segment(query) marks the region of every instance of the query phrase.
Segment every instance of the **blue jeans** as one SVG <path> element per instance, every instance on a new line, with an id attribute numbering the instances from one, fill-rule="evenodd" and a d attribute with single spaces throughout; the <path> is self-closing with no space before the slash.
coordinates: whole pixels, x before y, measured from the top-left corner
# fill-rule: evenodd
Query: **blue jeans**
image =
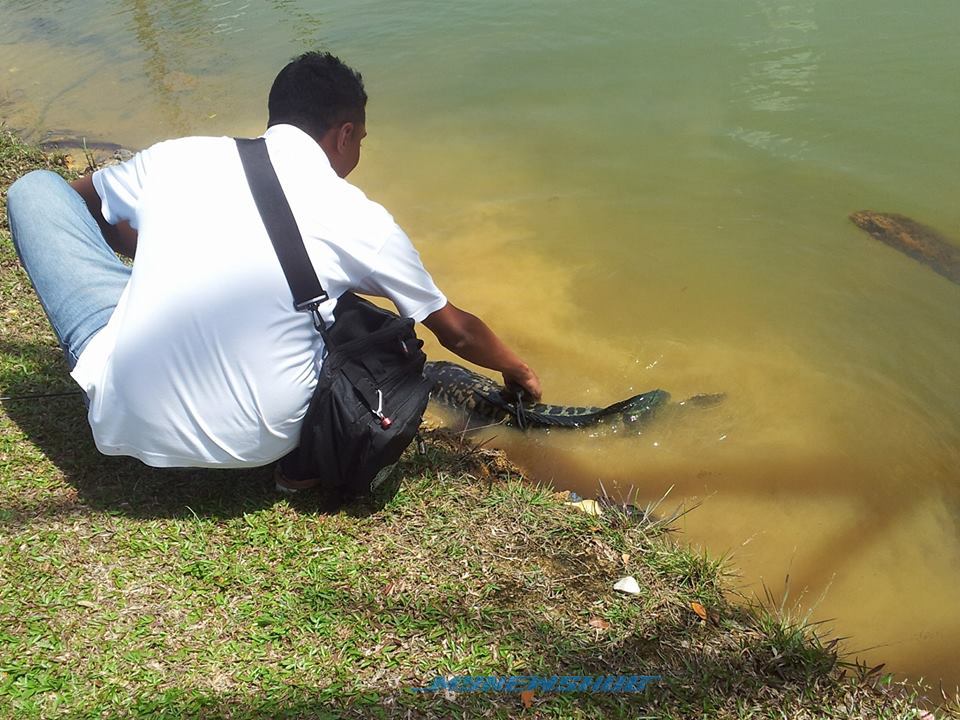
<path id="1" fill-rule="evenodd" d="M 38 170 L 25 175 L 10 186 L 7 198 L 8 219 L 17 253 L 32 283 L 71 369 L 92 337 L 107 324 L 130 277 L 131 269 L 123 264 L 109 246 L 82 198 L 58 175 L 49 171 Z"/>

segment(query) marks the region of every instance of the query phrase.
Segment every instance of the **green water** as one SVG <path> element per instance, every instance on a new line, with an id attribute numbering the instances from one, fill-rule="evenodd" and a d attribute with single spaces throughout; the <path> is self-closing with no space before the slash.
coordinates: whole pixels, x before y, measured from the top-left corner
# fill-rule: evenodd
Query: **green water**
<path id="1" fill-rule="evenodd" d="M 370 96 L 364 158 L 353 180 L 390 209 L 414 239 L 438 282 L 455 302 L 484 316 L 542 374 L 547 400 L 600 404 L 660 386 L 680 397 L 697 392 L 728 392 L 724 407 L 629 438 L 552 434 L 523 439 L 501 431 L 495 439 L 539 479 L 592 493 L 597 484 L 654 501 L 672 486 L 669 503 L 702 503 L 684 522 L 685 536 L 716 554 L 730 550 L 748 594 L 764 583 L 779 596 L 789 572 L 789 606 L 797 597 L 864 656 L 908 677 L 958 682 L 960 623 L 952 609 L 960 586 L 960 373 L 960 287 L 870 239 L 846 219 L 863 208 L 907 214 L 960 243 L 960 47 L 954 35 L 960 16 L 957 0 L 920 0 L 908 6 L 892 0 L 689 0 L 685 2 L 336 2 L 142 1 L 32 2 L 0 0 L 0 118 L 37 140 L 54 131 L 140 147 L 175 134 L 257 134 L 265 122 L 265 94 L 275 72 L 291 56 L 318 45 L 335 51 L 363 71 Z"/>

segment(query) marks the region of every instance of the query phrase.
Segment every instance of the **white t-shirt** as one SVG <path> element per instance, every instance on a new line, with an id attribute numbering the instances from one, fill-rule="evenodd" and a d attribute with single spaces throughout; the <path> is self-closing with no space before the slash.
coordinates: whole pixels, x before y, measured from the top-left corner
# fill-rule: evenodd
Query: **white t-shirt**
<path id="1" fill-rule="evenodd" d="M 300 426 L 316 383 L 323 344 L 307 313 L 294 311 L 291 292 L 253 201 L 233 139 L 192 137 L 158 143 L 122 164 L 97 171 L 92 178 L 107 222 L 129 221 L 138 231 L 137 253 L 131 277 L 108 324 L 87 344 L 71 374 L 90 398 L 88 417 L 98 449 L 106 455 L 132 455 L 153 466 L 203 466 L 236 467 L 264 465 L 283 456 L 297 445 Z M 265 132 L 269 153 L 322 286 L 333 299 L 348 289 L 392 299 L 401 314 L 419 322 L 447 302 L 424 268 L 416 250 L 388 212 L 334 173 L 323 150 L 307 135 L 291 125 L 277 125 Z M 320 307 L 325 320 L 331 322 L 335 299 Z"/>

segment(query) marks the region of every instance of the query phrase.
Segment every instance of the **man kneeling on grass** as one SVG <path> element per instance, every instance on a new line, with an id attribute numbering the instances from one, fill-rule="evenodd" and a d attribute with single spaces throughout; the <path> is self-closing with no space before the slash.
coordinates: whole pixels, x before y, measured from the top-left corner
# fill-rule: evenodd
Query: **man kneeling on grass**
<path id="1" fill-rule="evenodd" d="M 158 143 L 122 164 L 102 169 L 69 184 L 53 173 L 35 170 L 12 185 L 8 194 L 8 215 L 16 248 L 63 349 L 73 377 L 86 393 L 89 421 L 98 450 L 106 454 L 135 456 L 150 466 L 241 467 L 268 465 L 294 451 L 323 357 L 323 342 L 307 313 L 294 312 L 290 290 L 252 198 L 233 138 L 189 137 Z M 319 308 L 325 322 L 332 322 L 336 298 L 348 290 L 390 299 L 402 314 L 426 325 L 443 345 L 468 361 L 502 372 L 505 383 L 540 397 L 538 376 L 478 318 L 454 306 L 437 287 L 412 244 L 387 211 L 344 180 L 358 163 L 365 130 L 366 95 L 360 75 L 330 54 L 306 53 L 288 64 L 276 77 L 268 97 L 269 123 L 263 136 L 319 280 L 332 299 Z M 289 478 L 277 472 L 281 490 L 312 486 L 315 478 Z M 118 260 L 115 251 L 135 259 L 132 269 Z"/>

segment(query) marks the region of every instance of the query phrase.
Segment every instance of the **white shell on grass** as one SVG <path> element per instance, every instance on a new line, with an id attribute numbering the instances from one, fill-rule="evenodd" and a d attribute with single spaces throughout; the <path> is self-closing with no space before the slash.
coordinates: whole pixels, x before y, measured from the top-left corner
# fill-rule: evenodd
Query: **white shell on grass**
<path id="1" fill-rule="evenodd" d="M 633 576 L 626 576 L 617 581 L 614 586 L 614 590 L 633 595 L 640 594 L 641 590 L 637 581 Z"/>

